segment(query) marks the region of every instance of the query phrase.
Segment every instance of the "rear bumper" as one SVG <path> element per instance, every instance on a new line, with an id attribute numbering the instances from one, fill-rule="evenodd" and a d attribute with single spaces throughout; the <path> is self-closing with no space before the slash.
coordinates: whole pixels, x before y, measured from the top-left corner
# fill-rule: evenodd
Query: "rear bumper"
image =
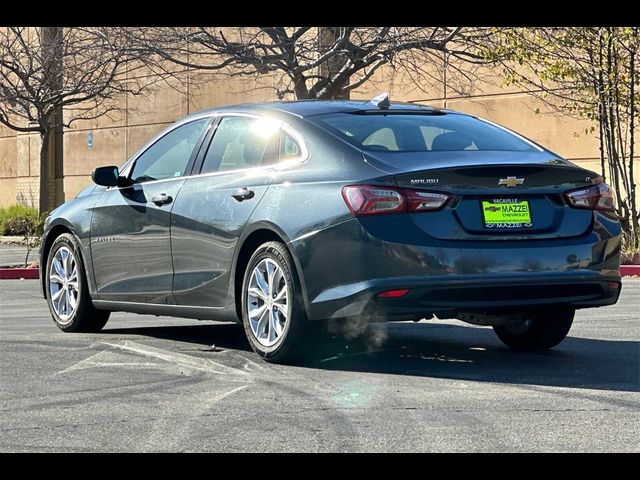
<path id="1" fill-rule="evenodd" d="M 461 310 L 472 311 L 499 312 L 560 306 L 571 308 L 599 307 L 616 303 L 620 289 L 610 287 L 609 282 L 620 284 L 619 262 L 621 241 L 619 223 L 595 220 L 593 229 L 587 234 L 573 238 L 517 240 L 508 239 L 497 241 L 437 240 L 427 235 L 413 224 L 408 215 L 390 215 L 372 219 L 353 219 L 319 231 L 290 243 L 301 277 L 309 319 L 341 318 L 365 315 L 373 318 L 398 319 L 417 319 L 434 314 L 439 316 L 452 315 Z M 389 289 L 411 289 L 407 295 L 394 299 L 379 299 L 376 294 Z"/>
<path id="2" fill-rule="evenodd" d="M 341 286 L 326 291 L 312 303 L 312 319 L 341 318 L 364 316 L 373 321 L 418 319 L 435 315 L 441 318 L 453 318 L 460 311 L 474 311 L 488 313 L 505 313 L 554 307 L 578 309 L 616 304 L 621 288 L 620 276 L 612 272 L 608 275 L 592 272 L 575 271 L 552 274 L 495 275 L 448 278 L 442 276 L 381 279 Z M 378 298 L 377 293 L 392 289 L 410 289 L 407 294 L 398 298 Z M 618 288 L 611 288 L 615 283 Z"/>

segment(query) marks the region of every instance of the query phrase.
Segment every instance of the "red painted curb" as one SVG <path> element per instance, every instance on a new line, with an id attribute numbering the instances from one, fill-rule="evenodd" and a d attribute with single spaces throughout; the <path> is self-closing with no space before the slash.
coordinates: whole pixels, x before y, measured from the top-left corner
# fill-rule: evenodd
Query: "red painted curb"
<path id="1" fill-rule="evenodd" d="M 640 276 L 640 265 L 621 265 L 620 268 L 620 272 L 621 276 Z"/>
<path id="2" fill-rule="evenodd" d="M 39 269 L 35 268 L 0 268 L 0 279 L 39 279 Z"/>

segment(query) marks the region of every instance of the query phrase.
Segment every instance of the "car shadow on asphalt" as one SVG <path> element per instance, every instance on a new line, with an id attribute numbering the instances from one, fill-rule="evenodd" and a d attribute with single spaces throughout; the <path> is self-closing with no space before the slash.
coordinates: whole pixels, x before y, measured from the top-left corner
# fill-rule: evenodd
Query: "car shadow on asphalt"
<path id="1" fill-rule="evenodd" d="M 422 322 L 418 323 L 395 323 L 371 325 L 354 338 L 349 335 L 333 334 L 318 342 L 309 359 L 299 366 L 317 369 L 416 376 L 500 383 L 640 392 L 640 342 L 567 337 L 560 345 L 550 350 L 535 352 L 516 352 L 503 345 L 490 328 Z M 241 326 L 229 324 L 215 324 L 203 323 L 202 325 L 104 329 L 105 334 L 139 335 L 201 345 L 198 349 L 215 358 L 216 351 L 227 350 L 251 351 Z"/>
<path id="2" fill-rule="evenodd" d="M 325 347 L 328 351 L 312 366 L 329 369 L 420 376 L 503 383 L 640 392 L 640 342 L 590 339 L 574 337 L 568 337 L 554 349 L 535 352 L 520 352 L 509 349 L 498 340 L 492 329 L 458 325 L 421 323 L 417 324 L 399 324 L 373 325 L 368 333 L 340 349 L 341 342 L 336 338 L 331 339 Z"/>
<path id="3" fill-rule="evenodd" d="M 250 352 L 251 348 L 240 325 L 203 322 L 197 325 L 173 326 L 157 326 L 125 328 L 113 328 L 105 327 L 101 333 L 120 335 L 136 335 L 142 337 L 149 337 L 193 344 L 201 347 L 196 350 L 208 351 L 223 350 L 238 350 Z"/>

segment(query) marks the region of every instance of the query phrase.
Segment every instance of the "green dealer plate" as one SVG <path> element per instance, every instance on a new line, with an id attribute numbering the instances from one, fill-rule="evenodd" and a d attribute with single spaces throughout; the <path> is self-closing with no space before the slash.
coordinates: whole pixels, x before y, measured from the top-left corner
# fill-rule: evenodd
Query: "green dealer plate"
<path id="1" fill-rule="evenodd" d="M 506 228 L 531 228 L 532 226 L 529 202 L 525 201 L 505 202 L 481 201 L 485 228 L 495 228 L 499 229 Z"/>

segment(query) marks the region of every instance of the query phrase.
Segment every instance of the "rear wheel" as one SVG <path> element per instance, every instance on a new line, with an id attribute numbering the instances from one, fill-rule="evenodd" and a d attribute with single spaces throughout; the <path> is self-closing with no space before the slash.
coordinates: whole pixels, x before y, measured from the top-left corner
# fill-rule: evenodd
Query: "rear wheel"
<path id="1" fill-rule="evenodd" d="M 532 313 L 531 317 L 523 321 L 502 326 L 493 326 L 494 330 L 502 342 L 511 348 L 517 350 L 535 350 L 548 349 L 557 345 L 564 340 L 570 329 L 574 318 L 575 310 L 561 310 L 554 312 L 538 312 Z"/>
<path id="2" fill-rule="evenodd" d="M 74 237 L 70 234 L 62 234 L 54 240 L 48 255 L 46 267 L 46 284 L 47 300 L 50 312 L 57 327 L 66 332 L 96 332 L 102 329 L 108 320 L 110 312 L 95 309 L 89 295 L 85 271 L 81 256 Z"/>
<path id="3" fill-rule="evenodd" d="M 302 359 L 312 339 L 311 324 L 307 319 L 302 300 L 300 284 L 296 275 L 293 259 L 288 251 L 282 243 L 273 241 L 262 244 L 254 253 L 248 263 L 244 276 L 241 302 L 243 323 L 246 335 L 253 350 L 269 362 L 280 363 L 294 362 Z"/>

